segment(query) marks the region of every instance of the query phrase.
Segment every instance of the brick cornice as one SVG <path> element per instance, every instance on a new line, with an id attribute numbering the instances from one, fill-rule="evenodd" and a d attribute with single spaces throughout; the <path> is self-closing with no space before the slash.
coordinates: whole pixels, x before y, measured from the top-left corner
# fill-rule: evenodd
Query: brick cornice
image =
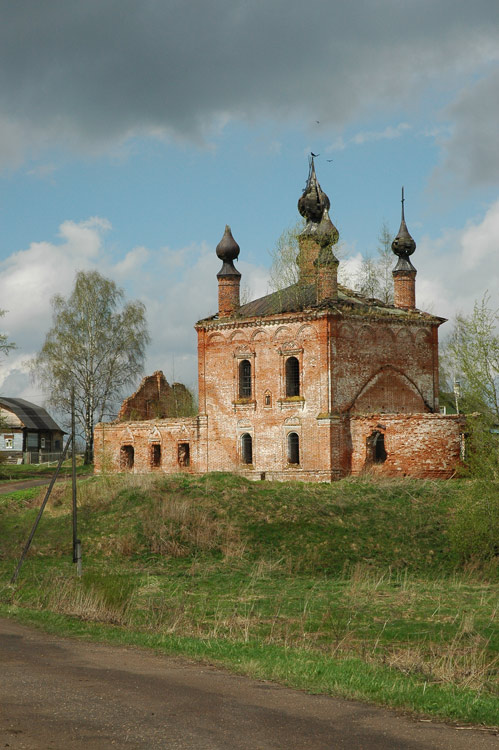
<path id="1" fill-rule="evenodd" d="M 416 326 L 428 326 L 441 325 L 447 319 L 416 311 L 408 311 L 404 314 L 384 313 L 380 311 L 358 311 L 350 308 L 344 309 L 335 306 L 334 310 L 328 309 L 311 310 L 299 313 L 286 313 L 258 318 L 244 319 L 231 318 L 230 320 L 218 319 L 207 322 L 200 321 L 193 326 L 197 331 L 226 330 L 270 326 L 285 322 L 289 323 L 315 320 L 332 319 L 338 320 L 352 318 L 357 320 L 380 321 L 386 323 Z"/>

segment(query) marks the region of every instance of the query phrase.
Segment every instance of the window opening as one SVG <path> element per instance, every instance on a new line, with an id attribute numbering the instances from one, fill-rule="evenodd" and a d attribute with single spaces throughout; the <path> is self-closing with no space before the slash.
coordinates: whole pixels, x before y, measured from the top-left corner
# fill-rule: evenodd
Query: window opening
<path id="1" fill-rule="evenodd" d="M 12 435 L 5 435 L 4 438 L 5 449 L 11 449 L 13 448 L 14 440 L 14 436 Z"/>
<path id="2" fill-rule="evenodd" d="M 271 394 L 267 393 L 264 396 L 264 405 L 267 406 L 271 406 Z"/>
<path id="3" fill-rule="evenodd" d="M 161 448 L 160 444 L 151 444 L 151 464 L 152 468 L 157 468 L 161 466 Z"/>
<path id="4" fill-rule="evenodd" d="M 239 363 L 239 398 L 250 398 L 252 394 L 251 371 L 251 364 L 249 360 L 245 359 Z"/>
<path id="5" fill-rule="evenodd" d="M 133 446 L 129 445 L 122 445 L 120 451 L 120 468 L 123 470 L 131 470 L 134 465 L 134 450 Z"/>
<path id="6" fill-rule="evenodd" d="M 300 396 L 300 381 L 299 362 L 296 357 L 292 356 L 286 360 L 286 369 L 285 373 L 286 377 L 286 397 Z"/>
<path id="7" fill-rule="evenodd" d="M 178 443 L 178 450 L 177 454 L 178 458 L 178 465 L 182 467 L 188 467 L 190 464 L 190 447 L 189 443 Z"/>
<path id="8" fill-rule="evenodd" d="M 241 436 L 241 449 L 242 463 L 247 464 L 253 464 L 252 451 L 252 438 L 250 434 L 246 433 Z"/>
<path id="9" fill-rule="evenodd" d="M 387 455 L 385 447 L 384 434 L 378 431 L 374 431 L 367 439 L 366 444 L 367 461 L 380 464 L 385 462 L 387 458 Z"/>
<path id="10" fill-rule="evenodd" d="M 300 464 L 299 447 L 299 437 L 297 433 L 293 432 L 288 434 L 287 441 L 288 463 L 291 464 Z"/>

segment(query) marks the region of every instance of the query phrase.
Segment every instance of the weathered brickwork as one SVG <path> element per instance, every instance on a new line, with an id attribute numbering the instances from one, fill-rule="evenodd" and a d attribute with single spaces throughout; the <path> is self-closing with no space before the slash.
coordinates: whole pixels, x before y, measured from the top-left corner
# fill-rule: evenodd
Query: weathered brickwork
<path id="1" fill-rule="evenodd" d="M 118 421 L 130 421 L 144 419 L 162 419 L 166 417 L 189 415 L 193 413 L 193 404 L 192 397 L 188 389 L 181 383 L 173 383 L 170 387 L 162 371 L 156 371 L 150 376 L 145 377 L 134 394 L 124 400 L 118 415 Z"/>
<path id="2" fill-rule="evenodd" d="M 463 417 L 434 414 L 422 414 L 400 415 L 377 414 L 366 416 L 353 416 L 349 424 L 352 442 L 351 472 L 356 475 L 367 470 L 381 473 L 385 475 L 430 478 L 449 478 L 454 474 L 460 458 L 461 438 L 464 427 Z M 376 463 L 369 454 L 368 441 L 373 432 L 384 436 L 384 444 L 387 456 L 384 463 Z"/>
<path id="3" fill-rule="evenodd" d="M 232 471 L 254 478 L 326 481 L 367 471 L 396 476 L 451 477 L 458 463 L 464 427 L 461 419 L 438 414 L 438 328 L 444 320 L 415 309 L 415 270 L 409 260 L 416 247 L 402 216 L 401 228 L 392 246 L 399 259 L 394 273 L 395 301 L 393 305 L 366 298 L 337 284 L 337 260 L 332 251 L 339 234 L 329 218 L 329 200 L 318 185 L 312 163 L 307 186 L 298 206 L 307 223 L 299 239 L 299 283 L 241 306 L 239 300 L 240 274 L 233 265 L 240 252 L 228 226 L 216 252 L 223 265 L 217 276 L 219 293 L 219 313 L 197 323 L 198 355 L 199 414 L 197 418 L 156 419 L 150 404 L 161 404 L 166 388 L 158 372 L 146 379 L 135 395 L 125 401 L 120 416 L 127 421 L 97 426 L 95 436 L 96 470 L 185 472 Z"/>
<path id="4" fill-rule="evenodd" d="M 201 417 L 192 418 L 177 418 L 120 423 L 100 424 L 96 427 L 94 438 L 95 462 L 95 470 L 98 474 L 104 471 L 110 472 L 129 471 L 136 473 L 155 471 L 170 473 L 182 471 L 194 473 L 206 472 L 206 420 Z"/>
<path id="5" fill-rule="evenodd" d="M 404 309 L 414 309 L 416 305 L 415 292 L 415 283 L 416 271 L 410 271 L 402 272 L 394 272 L 394 302 L 395 306 Z"/>

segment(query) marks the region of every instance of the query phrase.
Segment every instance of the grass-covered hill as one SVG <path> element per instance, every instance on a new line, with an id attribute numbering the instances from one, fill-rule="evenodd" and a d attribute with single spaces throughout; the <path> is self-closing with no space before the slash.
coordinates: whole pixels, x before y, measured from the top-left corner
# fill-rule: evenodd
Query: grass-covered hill
<path id="1" fill-rule="evenodd" d="M 72 562 L 70 488 L 56 485 L 16 587 L 7 584 L 44 494 L 38 490 L 0 496 L 0 611 L 67 632 L 151 646 L 219 662 L 243 672 L 314 690 L 385 703 L 463 721 L 496 724 L 499 635 L 497 628 L 497 574 L 495 540 L 499 538 L 499 487 L 470 480 L 446 482 L 351 479 L 328 485 L 292 483 L 251 482 L 234 475 L 212 474 L 197 478 L 185 476 L 122 476 L 86 478 L 79 483 L 79 532 L 83 549 L 83 577 L 77 580 Z"/>

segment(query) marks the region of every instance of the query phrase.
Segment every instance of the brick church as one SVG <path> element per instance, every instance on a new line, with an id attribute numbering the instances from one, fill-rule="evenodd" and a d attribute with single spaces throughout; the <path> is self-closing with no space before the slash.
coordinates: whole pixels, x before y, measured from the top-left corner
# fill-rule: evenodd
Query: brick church
<path id="1" fill-rule="evenodd" d="M 333 252 L 339 235 L 329 216 L 330 201 L 318 182 L 312 157 L 306 186 L 297 207 L 307 224 L 299 237 L 299 282 L 241 306 L 240 301 L 240 273 L 234 265 L 241 251 L 228 226 L 215 252 L 223 263 L 218 275 L 218 313 L 195 323 L 198 339 L 199 416 L 191 417 L 164 416 L 159 407 L 168 386 L 161 372 L 144 379 L 137 392 L 126 401 L 127 407 L 116 422 L 97 425 L 95 432 L 95 471 L 173 472 L 184 471 L 196 474 L 213 471 L 237 472 L 254 479 L 329 481 L 368 470 L 384 475 L 449 478 L 459 462 L 463 428 L 462 417 L 440 415 L 438 401 L 438 328 L 445 320 L 416 308 L 415 284 L 416 270 L 410 260 L 417 246 L 405 223 L 403 199 L 401 226 L 391 246 L 397 261 L 393 270 L 394 305 L 363 296 L 338 284 L 338 261 Z"/>

